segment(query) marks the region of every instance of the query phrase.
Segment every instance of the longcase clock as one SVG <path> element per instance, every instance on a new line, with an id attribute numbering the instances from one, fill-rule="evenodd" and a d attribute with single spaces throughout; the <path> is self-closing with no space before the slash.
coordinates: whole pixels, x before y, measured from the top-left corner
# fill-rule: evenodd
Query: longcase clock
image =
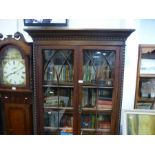
<path id="1" fill-rule="evenodd" d="M 1 35 L 0 48 L 0 99 L 2 118 L 3 130 L 3 134 L 32 134 L 32 96 L 31 83 L 32 79 L 31 74 L 31 45 L 26 42 L 22 34 L 18 32 L 13 36 L 9 35 L 8 34 L 7 38 L 3 38 Z"/>

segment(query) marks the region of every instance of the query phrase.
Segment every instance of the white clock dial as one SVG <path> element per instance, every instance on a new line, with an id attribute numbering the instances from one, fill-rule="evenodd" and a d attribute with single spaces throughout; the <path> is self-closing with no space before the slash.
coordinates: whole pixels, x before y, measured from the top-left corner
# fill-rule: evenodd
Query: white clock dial
<path id="1" fill-rule="evenodd" d="M 8 60 L 5 64 L 3 68 L 3 75 L 4 83 L 8 84 L 19 85 L 25 85 L 26 83 L 26 71 L 24 63 L 24 61 L 19 59 L 20 60 L 16 59 L 18 60 Z"/>

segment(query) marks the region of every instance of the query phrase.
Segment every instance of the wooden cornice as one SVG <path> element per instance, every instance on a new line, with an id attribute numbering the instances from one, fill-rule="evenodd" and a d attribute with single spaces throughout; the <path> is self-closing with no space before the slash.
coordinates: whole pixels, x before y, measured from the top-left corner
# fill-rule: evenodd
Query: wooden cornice
<path id="1" fill-rule="evenodd" d="M 34 39 L 32 40 L 45 40 L 43 39 L 50 40 L 98 40 L 111 41 L 109 40 L 116 41 L 125 41 L 130 34 L 135 30 L 133 29 L 41 29 L 33 28 L 33 29 L 28 28 L 24 30 Z"/>

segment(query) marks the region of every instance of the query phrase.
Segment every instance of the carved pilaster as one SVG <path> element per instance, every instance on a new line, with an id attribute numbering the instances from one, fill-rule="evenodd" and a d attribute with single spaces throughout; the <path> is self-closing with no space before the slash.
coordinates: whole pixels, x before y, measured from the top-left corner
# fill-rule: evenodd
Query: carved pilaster
<path id="1" fill-rule="evenodd" d="M 37 110 L 37 97 L 36 92 L 37 88 L 35 87 L 37 87 L 36 80 L 37 82 L 36 77 L 36 62 L 35 51 L 39 50 L 38 49 L 38 47 L 34 42 L 33 47 L 33 53 L 32 51 L 33 57 L 33 130 L 34 134 L 37 134 L 37 119 L 38 121 L 37 115 L 38 117 Z"/>
<path id="2" fill-rule="evenodd" d="M 119 75 L 120 73 L 120 82 L 119 87 L 120 95 L 119 100 L 120 98 L 120 105 L 118 119 L 119 123 L 121 120 L 121 111 L 122 105 L 123 91 L 123 87 L 124 77 L 124 73 L 125 59 L 125 41 L 123 46 L 121 46 L 120 56 L 121 60 L 120 64 L 120 68 L 119 73 L 120 71 Z M 120 126 L 118 126 L 118 131 L 120 131 Z"/>

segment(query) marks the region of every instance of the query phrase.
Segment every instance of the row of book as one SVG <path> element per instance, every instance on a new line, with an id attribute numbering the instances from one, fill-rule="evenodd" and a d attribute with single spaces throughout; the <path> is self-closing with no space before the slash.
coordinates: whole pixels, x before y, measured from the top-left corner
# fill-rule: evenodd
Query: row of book
<path id="1" fill-rule="evenodd" d="M 155 96 L 155 80 L 153 79 L 151 79 L 147 81 L 141 81 L 141 97 L 144 98 L 154 98 Z"/>
<path id="2" fill-rule="evenodd" d="M 59 81 L 57 80 L 65 82 L 73 81 L 73 69 L 71 65 L 53 65 L 55 66 L 51 65 L 48 65 L 44 75 L 44 80 L 47 81 Z"/>
<path id="3" fill-rule="evenodd" d="M 95 96 L 94 98 L 90 98 L 90 100 L 91 101 L 87 102 L 84 100 L 83 99 L 82 106 L 83 108 L 87 107 L 88 108 L 96 108 L 100 110 L 105 110 L 103 109 L 108 110 L 106 109 L 111 110 L 112 110 L 112 101 L 110 100 L 104 100 L 98 99 L 96 100 Z M 47 107 L 70 107 L 71 105 L 69 101 L 69 97 L 64 96 L 60 96 L 58 100 L 58 96 L 51 96 L 49 97 L 45 97 L 45 101 L 44 105 L 45 109 Z"/>
<path id="4" fill-rule="evenodd" d="M 102 107 L 102 105 L 108 105 L 106 106 L 112 107 L 112 100 L 111 102 L 112 96 L 112 90 L 110 89 L 102 89 L 98 90 L 94 89 L 83 89 L 82 96 L 82 107 L 96 107 L 98 104 L 98 107 Z M 102 104 L 101 103 L 102 101 Z"/>
<path id="5" fill-rule="evenodd" d="M 96 117 L 96 115 L 94 114 L 83 114 L 81 120 L 81 127 L 84 128 L 88 128 L 95 129 L 96 127 L 100 129 L 107 129 L 111 128 L 111 118 L 110 120 L 109 115 L 100 115 Z"/>
<path id="6" fill-rule="evenodd" d="M 82 115 L 81 122 L 81 127 L 84 128 L 95 128 L 95 121 L 96 115 L 94 114 L 86 114 L 88 115 L 84 114 L 86 115 Z"/>
<path id="7" fill-rule="evenodd" d="M 98 114 L 97 121 L 98 119 L 97 127 L 101 129 L 110 129 L 111 127 L 111 115 L 105 114 L 100 114 L 99 116 Z"/>
<path id="8" fill-rule="evenodd" d="M 110 79 L 111 77 L 111 70 L 109 66 L 108 65 L 96 66 L 95 67 L 91 65 L 84 65 L 83 68 L 83 81 L 86 82 L 92 82 L 98 80 L 103 80 Z"/>
<path id="9" fill-rule="evenodd" d="M 97 94 L 95 89 L 83 89 L 82 98 L 82 107 L 95 107 L 96 100 L 97 98 Z"/>
<path id="10" fill-rule="evenodd" d="M 109 121 L 98 121 L 97 126 L 97 128 L 102 129 L 110 129 L 111 127 L 111 122 Z"/>
<path id="11" fill-rule="evenodd" d="M 112 104 L 112 100 L 108 100 L 103 98 L 97 98 L 97 96 L 95 90 L 93 90 L 90 92 L 89 92 L 86 90 L 83 91 L 82 102 L 82 107 L 84 108 L 88 107 L 86 108 L 92 108 L 103 109 L 107 109 L 111 110 L 113 105 Z"/>
<path id="12" fill-rule="evenodd" d="M 50 112 L 44 112 L 44 118 L 45 126 L 54 127 L 54 128 L 57 127 L 73 127 L 73 116 L 70 114 L 64 114 L 64 112 L 62 109 L 61 112 L 54 111 Z"/>
<path id="13" fill-rule="evenodd" d="M 96 102 L 97 109 L 106 109 L 111 110 L 112 108 L 112 101 L 110 100 L 99 100 L 99 98 Z"/>
<path id="14" fill-rule="evenodd" d="M 71 106 L 71 103 L 69 102 L 70 100 L 68 96 L 49 96 L 44 98 L 45 101 L 44 106 L 47 107 L 59 107 L 57 106 L 63 107 L 67 107 Z"/>

